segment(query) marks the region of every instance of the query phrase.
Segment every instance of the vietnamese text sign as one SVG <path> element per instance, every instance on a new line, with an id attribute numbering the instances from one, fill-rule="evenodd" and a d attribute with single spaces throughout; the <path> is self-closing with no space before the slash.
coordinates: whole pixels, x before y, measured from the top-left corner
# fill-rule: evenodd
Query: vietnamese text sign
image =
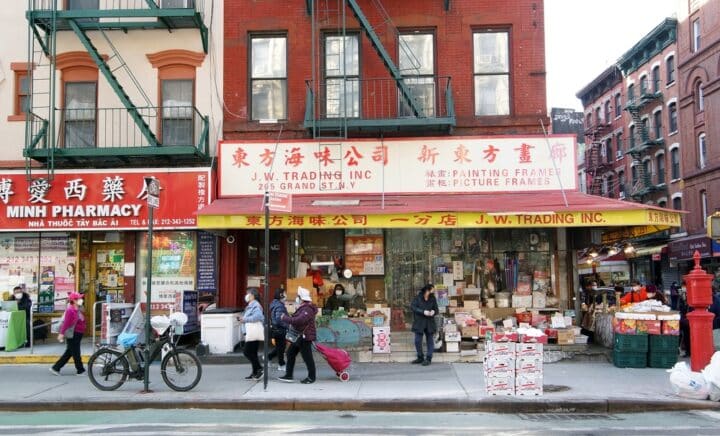
<path id="1" fill-rule="evenodd" d="M 168 201 L 164 202 L 154 215 L 154 226 L 159 229 L 184 228 L 195 228 L 197 223 L 195 212 L 209 203 L 211 196 L 210 170 L 206 169 L 184 170 L 132 170 L 120 171 L 104 170 L 56 171 L 53 180 L 35 179 L 28 183 L 24 171 L 0 172 L 0 228 L 6 231 L 19 230 L 51 230 L 56 231 L 77 229 L 94 230 L 147 228 L 147 192 L 144 176 L 149 174 L 157 178 Z"/>
<path id="2" fill-rule="evenodd" d="M 275 190 L 296 194 L 340 193 L 408 193 L 534 191 L 543 190 L 576 189 L 575 140 L 570 136 L 551 136 L 547 139 L 542 136 L 507 137 L 464 137 L 403 140 L 361 140 L 330 144 L 310 141 L 284 142 L 280 143 L 275 157 L 275 145 L 270 143 L 221 142 L 220 147 L 220 196 L 256 195 Z M 281 163 L 271 171 L 273 159 Z"/>

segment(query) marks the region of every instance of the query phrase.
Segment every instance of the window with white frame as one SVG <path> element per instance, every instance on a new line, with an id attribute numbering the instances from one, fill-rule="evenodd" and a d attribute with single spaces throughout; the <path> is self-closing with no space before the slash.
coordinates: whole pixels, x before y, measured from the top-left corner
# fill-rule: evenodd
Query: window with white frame
<path id="1" fill-rule="evenodd" d="M 704 101 L 703 86 L 702 82 L 698 81 L 695 86 L 695 96 L 696 112 L 700 112 L 704 111 Z"/>
<path id="2" fill-rule="evenodd" d="M 623 149 L 623 143 L 622 132 L 620 132 L 616 134 L 616 159 L 619 159 L 623 157 L 624 150 Z"/>
<path id="3" fill-rule="evenodd" d="M 163 145 L 194 145 L 194 128 L 193 124 L 194 114 L 194 80 L 170 80 L 166 79 L 161 81 L 162 105 L 162 141 Z"/>
<path id="4" fill-rule="evenodd" d="M 474 66 L 475 116 L 510 115 L 510 75 L 509 52 L 509 32 L 480 31 L 473 33 Z"/>
<path id="5" fill-rule="evenodd" d="M 325 114 L 327 118 L 348 117 L 358 117 L 360 111 L 359 52 L 359 35 L 327 35 L 325 39 L 324 49 L 325 49 L 324 77 L 325 83 Z"/>
<path id="6" fill-rule="evenodd" d="M 675 67 L 675 63 L 674 56 L 669 56 L 666 60 L 666 84 L 669 85 L 675 82 L 675 76 L 676 72 Z"/>
<path id="7" fill-rule="evenodd" d="M 65 148 L 94 148 L 96 145 L 96 122 L 97 82 L 65 82 L 64 89 L 63 124 L 64 130 L 63 143 Z"/>
<path id="8" fill-rule="evenodd" d="M 622 105 L 621 94 L 617 93 L 614 98 L 614 110 L 615 116 L 616 118 L 621 116 L 622 114 Z"/>
<path id="9" fill-rule="evenodd" d="M 656 179 L 658 185 L 666 183 L 665 176 L 665 154 L 659 154 L 656 158 L 657 175 Z"/>
<path id="10" fill-rule="evenodd" d="M 656 93 L 660 91 L 660 69 L 659 65 L 652 68 L 652 89 L 653 93 Z"/>
<path id="11" fill-rule="evenodd" d="M 640 96 L 647 94 L 648 90 L 648 79 L 647 75 L 643 75 L 640 79 Z"/>
<path id="12" fill-rule="evenodd" d="M 707 194 L 706 190 L 701 190 L 700 193 L 700 199 L 702 214 L 702 224 L 704 228 L 706 227 L 708 214 L 708 203 Z"/>
<path id="13" fill-rule="evenodd" d="M 287 58 L 286 54 L 287 40 L 286 36 L 251 36 L 251 120 L 275 120 L 287 118 Z"/>
<path id="14" fill-rule="evenodd" d="M 700 168 L 704 168 L 707 163 L 707 153 L 706 134 L 701 132 L 698 136 L 698 162 Z"/>
<path id="15" fill-rule="evenodd" d="M 669 132 L 677 132 L 678 128 L 678 120 L 677 107 L 677 103 L 674 102 L 668 105 L 669 128 Z"/>
<path id="16" fill-rule="evenodd" d="M 656 111 L 653 115 L 653 120 L 654 136 L 655 140 L 663 137 L 662 126 L 662 111 L 660 110 Z"/>
<path id="17" fill-rule="evenodd" d="M 679 196 L 672 198 L 673 208 L 675 210 L 682 210 L 682 198 Z"/>
<path id="18" fill-rule="evenodd" d="M 610 100 L 607 100 L 604 105 L 604 118 L 606 123 L 609 123 L 611 119 Z"/>
<path id="19" fill-rule="evenodd" d="M 676 180 L 680 179 L 681 175 L 680 166 L 680 155 L 679 148 L 673 148 L 671 151 L 671 176 L 672 180 Z"/>
<path id="20" fill-rule="evenodd" d="M 700 50 L 701 46 L 701 27 L 700 18 L 697 18 L 692 21 L 692 44 L 693 52 Z"/>
<path id="21" fill-rule="evenodd" d="M 399 35 L 399 65 L 401 73 L 415 100 L 422 112 L 419 116 L 435 116 L 435 50 L 434 35 L 430 33 L 409 33 Z M 414 116 L 413 111 L 402 96 L 400 96 L 400 116 Z"/>

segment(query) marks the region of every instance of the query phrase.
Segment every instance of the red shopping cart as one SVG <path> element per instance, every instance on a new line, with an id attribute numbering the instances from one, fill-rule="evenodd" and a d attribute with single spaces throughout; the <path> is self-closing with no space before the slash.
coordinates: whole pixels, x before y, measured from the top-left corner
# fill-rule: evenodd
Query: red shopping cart
<path id="1" fill-rule="evenodd" d="M 336 372 L 336 376 L 343 382 L 349 381 L 350 377 L 348 370 L 352 362 L 350 355 L 346 350 L 333 348 L 321 344 L 315 343 L 314 346 L 317 351 L 322 355 L 332 369 Z"/>

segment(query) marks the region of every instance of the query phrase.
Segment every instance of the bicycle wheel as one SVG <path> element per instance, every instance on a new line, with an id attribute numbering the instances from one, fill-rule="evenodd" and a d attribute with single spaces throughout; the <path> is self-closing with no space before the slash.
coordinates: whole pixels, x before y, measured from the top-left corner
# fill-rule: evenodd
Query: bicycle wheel
<path id="1" fill-rule="evenodd" d="M 192 352 L 185 350 L 179 349 L 174 352 L 167 353 L 161 363 L 161 374 L 164 381 L 170 388 L 176 391 L 188 391 L 194 388 L 200 381 L 202 374 L 202 367 L 198 358 Z"/>
<path id="2" fill-rule="evenodd" d="M 94 353 L 90 358 L 88 364 L 88 372 L 91 383 L 97 388 L 104 391 L 110 391 L 118 389 L 127 379 L 129 372 L 129 365 L 127 359 L 120 353 L 114 350 L 103 348 Z"/>

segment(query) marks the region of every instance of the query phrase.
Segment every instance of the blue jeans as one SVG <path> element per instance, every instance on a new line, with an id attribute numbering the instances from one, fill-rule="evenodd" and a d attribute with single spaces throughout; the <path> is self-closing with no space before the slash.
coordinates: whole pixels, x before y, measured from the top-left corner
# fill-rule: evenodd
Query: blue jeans
<path id="1" fill-rule="evenodd" d="M 434 347 L 433 333 L 426 330 L 425 332 L 415 332 L 415 346 L 418 358 L 423 359 L 423 347 L 422 349 L 423 336 L 425 336 L 427 345 L 427 350 L 426 359 L 431 360 L 433 355 Z"/>

